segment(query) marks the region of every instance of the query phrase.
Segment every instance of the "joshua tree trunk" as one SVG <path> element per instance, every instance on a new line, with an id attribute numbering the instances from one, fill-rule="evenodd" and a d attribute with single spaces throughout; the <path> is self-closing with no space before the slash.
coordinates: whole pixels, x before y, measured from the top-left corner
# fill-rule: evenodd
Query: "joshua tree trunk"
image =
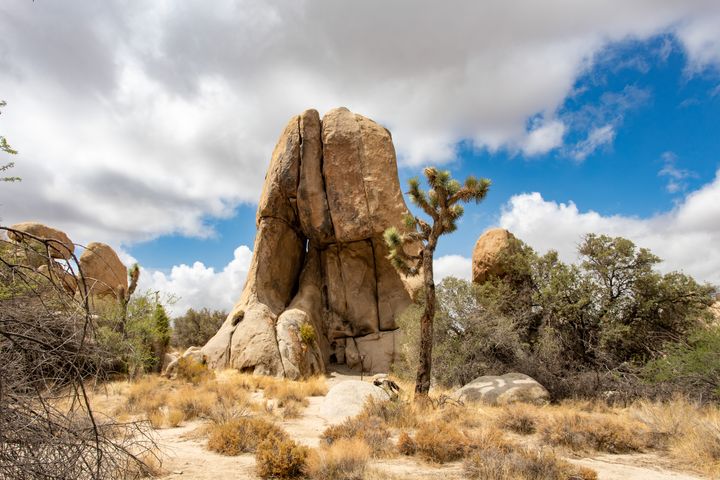
<path id="1" fill-rule="evenodd" d="M 415 392 L 417 400 L 426 397 L 430 389 L 432 360 L 433 334 L 433 325 L 436 303 L 436 296 L 433 269 L 433 258 L 438 239 L 441 233 L 439 225 L 434 225 L 429 233 L 427 242 L 423 249 L 422 262 L 425 305 L 421 320 L 419 363 L 416 378 Z"/>
<path id="2" fill-rule="evenodd" d="M 423 257 L 423 275 L 425 298 L 425 307 L 421 319 L 421 323 L 419 361 L 416 379 L 415 392 L 416 396 L 426 396 L 430 389 L 432 358 L 433 334 L 433 322 L 435 311 L 436 296 L 435 293 L 435 285 L 433 275 L 433 249 L 428 245 L 425 249 Z"/>

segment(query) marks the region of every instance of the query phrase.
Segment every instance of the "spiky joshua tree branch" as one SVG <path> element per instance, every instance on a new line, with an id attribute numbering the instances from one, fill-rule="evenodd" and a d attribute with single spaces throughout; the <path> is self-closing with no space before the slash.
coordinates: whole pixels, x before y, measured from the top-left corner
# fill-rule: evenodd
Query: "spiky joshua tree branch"
<path id="1" fill-rule="evenodd" d="M 451 178 L 449 171 L 438 171 L 435 167 L 426 167 L 423 172 L 430 188 L 427 192 L 422 189 L 418 178 L 414 178 L 409 181 L 409 195 L 412 202 L 420 208 L 430 219 L 426 221 L 408 213 L 404 218 L 403 228 L 393 226 L 384 231 L 384 238 L 389 248 L 390 253 L 388 257 L 395 268 L 404 275 L 416 275 L 422 272 L 424 286 L 425 306 L 421 321 L 421 335 L 420 356 L 415 389 L 416 397 L 426 397 L 429 391 L 432 353 L 432 324 L 435 312 L 435 288 L 432 264 L 439 236 L 457 230 L 457 220 L 465 213 L 461 203 L 473 202 L 478 203 L 485 199 L 491 183 L 488 179 L 469 176 L 463 184 Z"/>

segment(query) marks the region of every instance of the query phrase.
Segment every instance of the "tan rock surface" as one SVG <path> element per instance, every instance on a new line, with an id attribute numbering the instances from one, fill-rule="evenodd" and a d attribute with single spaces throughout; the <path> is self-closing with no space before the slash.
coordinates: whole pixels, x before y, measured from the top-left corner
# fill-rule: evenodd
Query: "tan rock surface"
<path id="1" fill-rule="evenodd" d="M 213 368 L 233 367 L 244 371 L 297 378 L 323 371 L 330 362 L 346 363 L 345 348 L 353 338 L 359 338 L 364 354 L 373 359 L 374 368 L 388 369 L 395 350 L 394 336 L 384 334 L 397 328 L 396 319 L 411 302 L 404 281 L 389 263 L 381 235 L 387 227 L 402 225 L 402 217 L 407 211 L 399 185 L 394 148 L 388 131 L 370 120 L 343 108 L 329 111 L 321 121 L 316 111 L 310 110 L 289 120 L 273 152 L 257 213 L 258 230 L 249 274 L 239 301 L 219 331 L 202 349 Z M 300 337 L 302 325 L 311 325 L 317 339 L 309 344 Z"/>
<path id="2" fill-rule="evenodd" d="M 8 237 L 13 241 L 30 245 L 37 245 L 37 242 L 31 237 L 36 237 L 42 240 L 49 240 L 48 245 L 48 249 L 51 257 L 66 260 L 70 259 L 74 250 L 74 245 L 67 235 L 63 232 L 54 228 L 35 222 L 23 222 L 11 226 L 11 230 L 16 230 L 19 232 L 8 231 Z M 22 235 L 24 233 L 29 235 Z"/>
<path id="3" fill-rule="evenodd" d="M 87 289 L 87 293 L 91 296 L 114 296 L 120 299 L 128 290 L 128 276 L 127 269 L 116 253 L 109 245 L 98 242 L 91 242 L 85 249 L 79 259 L 79 267 Z"/>
<path id="4" fill-rule="evenodd" d="M 516 238 L 509 231 L 501 228 L 495 228 L 485 231 L 478 239 L 473 250 L 472 261 L 472 274 L 473 282 L 478 283 L 484 283 L 491 276 L 503 275 L 504 271 L 504 267 L 502 263 L 502 258 L 503 254 L 510 251 L 514 246 L 513 241 Z"/>

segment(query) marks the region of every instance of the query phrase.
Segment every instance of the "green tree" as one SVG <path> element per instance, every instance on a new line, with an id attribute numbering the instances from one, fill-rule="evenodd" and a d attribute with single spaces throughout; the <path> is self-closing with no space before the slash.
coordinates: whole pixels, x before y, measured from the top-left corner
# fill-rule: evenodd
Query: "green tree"
<path id="1" fill-rule="evenodd" d="M 217 332 L 227 316 L 227 312 L 216 310 L 212 311 L 206 308 L 200 310 L 196 310 L 189 308 L 184 315 L 177 317 L 173 320 L 173 335 L 172 342 L 174 346 L 185 348 L 192 346 L 202 346 Z"/>
<path id="2" fill-rule="evenodd" d="M 416 379 L 415 392 L 417 398 L 426 397 L 430 389 L 433 337 L 433 320 L 435 316 L 436 298 L 433 271 L 433 257 L 440 236 L 455 231 L 457 227 L 457 221 L 465 211 L 460 204 L 472 201 L 478 203 L 484 199 L 491 183 L 488 179 L 478 179 L 472 176 L 468 177 L 462 186 L 457 180 L 452 179 L 448 171 L 439 171 L 433 167 L 426 167 L 423 172 L 430 188 L 428 192 L 422 191 L 418 177 L 409 181 L 409 195 L 413 203 L 419 207 L 430 218 L 429 222 L 410 214 L 406 215 L 404 228 L 390 227 L 385 232 L 384 237 L 390 251 L 389 257 L 394 267 L 403 274 L 415 275 L 422 272 L 424 292 L 424 307 L 420 322 L 420 342 L 419 361 Z"/>
<path id="3" fill-rule="evenodd" d="M 5 176 L 5 172 L 14 167 L 14 162 L 8 162 L 10 163 L 0 164 L 0 181 L 5 182 L 10 182 L 21 181 L 20 177 L 14 176 Z M 8 143 L 4 136 L 0 135 L 0 151 L 10 155 L 18 154 Z M 6 106 L 6 101 L 0 101 L 0 108 Z"/>

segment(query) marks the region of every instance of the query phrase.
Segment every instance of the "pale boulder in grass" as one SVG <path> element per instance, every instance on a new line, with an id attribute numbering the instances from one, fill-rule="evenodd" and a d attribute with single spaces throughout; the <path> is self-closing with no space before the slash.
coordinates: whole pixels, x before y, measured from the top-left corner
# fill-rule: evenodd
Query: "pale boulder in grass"
<path id="1" fill-rule="evenodd" d="M 504 405 L 519 402 L 537 404 L 545 404 L 549 402 L 550 396 L 548 391 L 538 382 L 528 375 L 517 373 L 510 373 L 500 376 L 481 376 L 456 391 L 453 395 L 455 399 L 465 402 L 481 402 L 493 405 Z"/>
<path id="2" fill-rule="evenodd" d="M 323 418 L 331 424 L 335 424 L 340 423 L 347 419 L 358 415 L 362 410 L 366 402 L 369 398 L 373 398 L 377 400 L 387 400 L 390 398 L 387 392 L 381 388 L 368 382 L 356 380 L 347 380 L 339 383 L 333 386 L 328 392 L 324 399 L 321 411 Z"/>

